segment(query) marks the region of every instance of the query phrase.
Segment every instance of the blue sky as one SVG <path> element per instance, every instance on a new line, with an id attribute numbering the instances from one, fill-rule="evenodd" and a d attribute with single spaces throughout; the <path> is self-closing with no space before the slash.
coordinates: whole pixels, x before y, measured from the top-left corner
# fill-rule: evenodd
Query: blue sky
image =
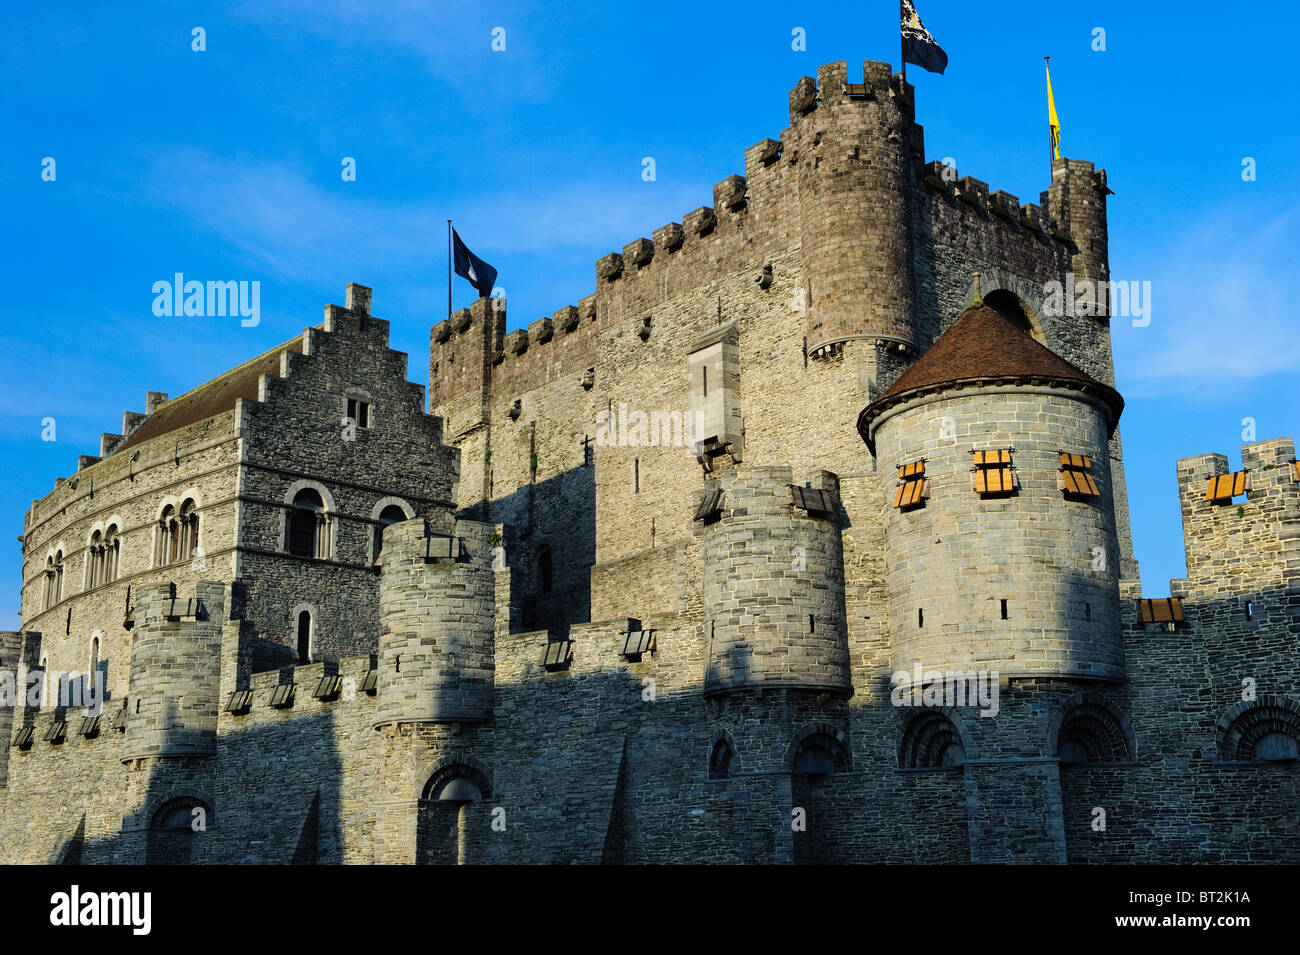
<path id="1" fill-rule="evenodd" d="M 899 60 L 894 0 L 840 5 L 652 3 L 452 4 L 258 0 L 252 3 L 8 4 L 0 16 L 6 133 L 0 159 L 7 312 L 0 329 L 0 514 L 17 537 L 24 512 L 131 410 L 142 410 L 147 389 L 177 394 L 315 323 L 351 280 L 374 286 L 374 313 L 393 322 L 393 346 L 410 353 L 412 379 L 427 382 L 428 327 L 445 315 L 445 218 L 453 217 L 469 246 L 499 269 L 514 328 L 592 292 L 596 258 L 711 200 L 712 184 L 743 169 L 743 148 L 786 126 L 788 88 L 825 61 Z M 1048 184 L 1042 55 L 1051 54 L 1064 153 L 1109 170 L 1112 278 L 1152 282 L 1152 323 L 1142 329 L 1116 318 L 1113 329 L 1136 548 L 1147 594 L 1159 596 L 1185 570 L 1174 475 L 1176 457 L 1219 450 L 1237 465 L 1245 417 L 1261 439 L 1299 432 L 1294 250 L 1300 243 L 1294 38 L 1300 17 L 1294 4 L 961 2 L 918 0 L 919 13 L 951 58 L 944 77 L 911 70 L 929 159 L 952 157 L 960 170 L 1032 202 Z M 261 281 L 261 324 L 243 329 L 237 319 L 154 317 L 152 284 L 179 271 L 193 278 Z M 17 626 L 18 544 L 0 564 L 0 628 Z M 356 158 L 357 181 L 341 181 L 342 157 Z M 57 441 L 41 441 L 44 417 L 56 418 Z M 657 181 L 641 180 L 644 156 L 655 157 Z M 467 305 L 475 293 L 458 279 L 455 306 Z M 206 30 L 206 52 L 191 50 L 193 27 Z M 56 159 L 55 182 L 40 179 L 45 156 Z M 493 28 L 505 28 L 505 52 L 491 50 Z M 1256 181 L 1242 181 L 1243 158 L 1255 159 Z M 807 50 L 791 50 L 793 29 L 805 30 Z M 1095 27 L 1105 29 L 1105 52 L 1092 50 Z"/>

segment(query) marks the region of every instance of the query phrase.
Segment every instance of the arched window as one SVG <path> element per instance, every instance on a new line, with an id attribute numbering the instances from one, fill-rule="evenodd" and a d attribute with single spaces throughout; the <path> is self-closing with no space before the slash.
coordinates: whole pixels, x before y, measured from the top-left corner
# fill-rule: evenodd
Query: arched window
<path id="1" fill-rule="evenodd" d="M 297 623 L 297 641 L 298 663 L 311 663 L 312 651 L 312 619 L 309 611 L 303 610 L 298 614 Z"/>
<path id="2" fill-rule="evenodd" d="M 63 552 L 60 550 L 55 553 L 54 578 L 54 604 L 62 601 L 64 568 L 63 563 Z"/>
<path id="3" fill-rule="evenodd" d="M 819 733 L 804 739 L 792 763 L 792 773 L 818 778 L 832 773 L 845 771 L 849 768 L 847 754 L 840 742 L 827 734 Z"/>
<path id="4" fill-rule="evenodd" d="M 169 504 L 164 509 L 160 517 L 157 538 L 158 544 L 155 556 L 155 565 L 159 566 L 167 564 L 176 560 L 179 545 L 178 536 L 178 521 L 175 507 Z"/>
<path id="5" fill-rule="evenodd" d="M 329 521 L 321 495 L 313 488 L 304 488 L 295 495 L 288 519 L 288 549 L 291 554 L 301 557 L 325 559 L 329 557 Z"/>
<path id="6" fill-rule="evenodd" d="M 199 543 L 199 516 L 196 503 L 193 499 L 187 499 L 182 503 L 179 515 L 179 543 L 177 547 L 177 559 L 188 560 L 192 558 Z"/>
<path id="7" fill-rule="evenodd" d="M 92 533 L 87 549 L 85 583 L 86 589 L 92 589 L 103 582 L 104 565 L 104 556 L 103 535 L 98 529 Z"/>
<path id="8" fill-rule="evenodd" d="M 98 636 L 94 636 L 91 640 L 88 671 L 93 678 L 98 666 L 100 653 L 100 640 Z"/>
<path id="9" fill-rule="evenodd" d="M 1004 289 L 996 289 L 983 296 L 984 305 L 996 311 L 1013 324 L 1040 342 L 1043 341 L 1041 333 L 1034 325 L 1021 299 L 1011 291 Z M 1073 307 L 1073 303 L 1069 303 L 1069 307 Z"/>
<path id="10" fill-rule="evenodd" d="M 54 594 L 55 580 L 54 557 L 51 555 L 47 557 L 47 562 L 44 574 L 44 610 L 50 609 L 56 602 Z"/>
<path id="11" fill-rule="evenodd" d="M 382 550 L 384 531 L 393 524 L 407 520 L 407 516 L 401 507 L 391 503 L 383 509 L 377 519 L 378 523 L 374 531 L 374 562 L 379 564 Z"/>
<path id="12" fill-rule="evenodd" d="M 1300 758 L 1300 703 L 1289 698 L 1277 696 L 1263 696 L 1257 701 L 1238 704 L 1219 724 L 1219 747 L 1221 760 L 1232 762 L 1249 762 L 1279 764 L 1291 764 Z"/>
<path id="13" fill-rule="evenodd" d="M 717 741 L 714 745 L 710 756 L 709 769 L 709 779 L 727 779 L 731 777 L 731 769 L 734 756 L 734 751 L 730 743 L 724 738 Z"/>
<path id="14" fill-rule="evenodd" d="M 1119 720 L 1107 707 L 1095 702 L 1084 702 L 1070 708 L 1062 721 L 1057 738 L 1057 755 L 1062 764 L 1091 764 L 1125 762 L 1130 758 L 1125 731 Z"/>
<path id="15" fill-rule="evenodd" d="M 120 546 L 119 530 L 116 524 L 110 524 L 104 535 L 104 558 L 102 583 L 107 583 L 116 580 L 119 574 Z"/>
<path id="16" fill-rule="evenodd" d="M 931 711 L 917 716 L 906 727 L 899 753 L 899 767 L 914 769 L 943 769 L 963 766 L 966 758 L 961 736 L 952 721 L 941 713 Z"/>
<path id="17" fill-rule="evenodd" d="M 553 582 L 553 564 L 551 551 L 548 545 L 542 545 L 538 555 L 538 580 L 541 593 L 546 594 L 552 592 Z"/>
<path id="18" fill-rule="evenodd" d="M 207 832 L 212 820 L 209 807 L 199 799 L 187 796 L 174 799 L 166 803 L 154 814 L 148 834 L 146 862 L 151 865 L 191 864 L 194 860 L 194 839 Z"/>

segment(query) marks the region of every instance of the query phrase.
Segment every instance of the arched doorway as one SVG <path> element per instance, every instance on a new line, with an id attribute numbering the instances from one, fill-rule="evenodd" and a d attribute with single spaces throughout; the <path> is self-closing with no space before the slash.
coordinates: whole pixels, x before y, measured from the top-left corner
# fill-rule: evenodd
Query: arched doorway
<path id="1" fill-rule="evenodd" d="M 418 864 L 451 865 L 467 863 L 469 855 L 469 830 L 474 808 L 490 796 L 490 786 L 484 774 L 464 763 L 444 767 L 433 774 L 426 785 L 417 809 L 417 843 L 416 860 Z"/>

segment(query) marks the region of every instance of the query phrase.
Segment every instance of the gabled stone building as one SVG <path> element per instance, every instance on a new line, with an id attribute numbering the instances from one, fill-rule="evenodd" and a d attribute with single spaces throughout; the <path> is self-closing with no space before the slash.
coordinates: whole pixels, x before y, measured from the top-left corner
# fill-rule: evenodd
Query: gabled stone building
<path id="1" fill-rule="evenodd" d="M 484 298 L 431 328 L 429 406 L 359 284 L 301 336 L 174 400 L 155 393 L 25 517 L 22 631 L 0 636 L 0 670 L 79 692 L 93 672 L 107 688 L 101 711 L 66 693 L 3 710 L 0 809 L 5 862 L 1052 862 L 1297 861 L 1300 477 L 1289 438 L 1248 444 L 1238 473 L 1218 454 L 1178 462 L 1190 577 L 1144 598 L 1132 550 L 1106 304 L 1054 309 L 1050 283 L 1108 282 L 1105 173 L 1080 160 L 1059 160 L 1037 205 L 926 159 L 911 86 L 870 60 L 859 83 L 834 62 L 790 91 L 790 128 L 745 150 L 745 173 L 720 182 L 705 206 L 598 260 L 594 294 L 507 335 L 504 300 Z"/>

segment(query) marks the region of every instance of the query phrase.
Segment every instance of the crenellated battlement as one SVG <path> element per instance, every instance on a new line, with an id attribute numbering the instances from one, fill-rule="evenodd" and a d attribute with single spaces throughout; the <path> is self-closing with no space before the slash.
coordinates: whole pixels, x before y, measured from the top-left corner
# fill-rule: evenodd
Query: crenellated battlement
<path id="1" fill-rule="evenodd" d="M 1226 456 L 1215 452 L 1178 460 L 1177 476 L 1188 571 L 1188 593 L 1197 594 L 1224 592 L 1248 593 L 1265 586 L 1277 587 L 1300 559 L 1300 480 L 1293 439 L 1284 437 L 1242 445 L 1242 470 L 1232 472 Z"/>

